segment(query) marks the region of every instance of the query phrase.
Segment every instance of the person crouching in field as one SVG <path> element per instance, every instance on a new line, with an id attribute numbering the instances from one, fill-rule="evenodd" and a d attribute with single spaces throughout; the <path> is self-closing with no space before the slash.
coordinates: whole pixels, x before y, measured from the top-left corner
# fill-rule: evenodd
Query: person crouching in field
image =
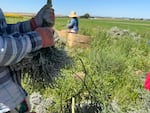
<path id="1" fill-rule="evenodd" d="M 55 44 L 53 36 L 53 31 L 52 27 L 54 24 L 55 19 L 54 10 L 46 4 L 37 14 L 35 17 L 29 20 L 23 22 L 19 22 L 15 24 L 7 24 L 3 13 L 1 9 L 0 10 L 0 113 L 30 113 L 30 106 L 29 102 L 27 98 L 28 94 L 27 93 L 24 89 L 21 84 L 21 72 L 19 71 L 15 71 L 10 68 L 11 65 L 14 65 L 22 60 L 27 54 L 40 49 L 52 46 Z M 43 25 L 43 20 L 47 22 L 48 22 L 51 27 L 47 26 L 48 27 L 42 27 Z"/>
<path id="2" fill-rule="evenodd" d="M 71 18 L 68 25 L 67 26 L 68 30 L 69 28 L 69 32 L 74 33 L 78 33 L 79 28 L 78 23 L 78 17 L 75 11 L 72 11 L 69 16 Z"/>

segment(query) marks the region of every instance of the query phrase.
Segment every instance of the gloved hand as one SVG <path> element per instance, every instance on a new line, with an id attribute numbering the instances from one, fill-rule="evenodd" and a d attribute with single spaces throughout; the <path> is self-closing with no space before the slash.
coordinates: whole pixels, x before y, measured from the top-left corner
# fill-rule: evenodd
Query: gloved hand
<path id="1" fill-rule="evenodd" d="M 31 24 L 32 28 L 43 27 L 43 26 L 46 27 L 52 27 L 53 26 L 55 22 L 55 18 L 54 9 L 50 7 L 52 6 L 48 4 L 49 5 L 46 5 L 42 8 L 40 10 L 35 17 L 31 19 Z"/>
<path id="2" fill-rule="evenodd" d="M 40 27 L 34 30 L 37 32 L 38 32 L 39 36 L 41 37 L 42 41 L 43 48 L 49 47 L 54 45 L 55 43 L 53 35 L 54 34 L 54 30 L 53 29 L 49 27 L 45 27 L 43 28 Z"/>

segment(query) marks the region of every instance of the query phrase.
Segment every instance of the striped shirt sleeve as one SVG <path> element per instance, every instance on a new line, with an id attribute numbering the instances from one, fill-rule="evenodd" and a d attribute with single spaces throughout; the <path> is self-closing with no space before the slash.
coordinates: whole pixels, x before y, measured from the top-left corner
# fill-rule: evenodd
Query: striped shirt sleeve
<path id="1" fill-rule="evenodd" d="M 37 32 L 33 31 L 34 32 L 29 32 L 25 34 L 22 34 L 17 32 L 10 35 L 2 36 L 0 36 L 0 66 L 5 66 L 17 63 L 25 57 L 26 55 L 27 54 L 33 51 L 35 51 L 41 48 L 42 48 L 42 43 L 41 38 L 38 34 Z"/>
<path id="2" fill-rule="evenodd" d="M 25 33 L 28 32 L 32 31 L 31 22 L 29 19 L 28 21 L 20 22 L 19 22 L 16 24 L 7 24 L 7 26 L 6 30 L 8 34 L 15 32 Z"/>

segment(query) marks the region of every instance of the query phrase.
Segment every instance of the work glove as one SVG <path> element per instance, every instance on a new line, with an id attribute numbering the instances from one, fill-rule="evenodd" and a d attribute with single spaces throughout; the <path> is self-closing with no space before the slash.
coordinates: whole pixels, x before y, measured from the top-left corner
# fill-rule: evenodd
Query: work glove
<path id="1" fill-rule="evenodd" d="M 48 27 L 40 27 L 34 30 L 38 33 L 42 40 L 42 44 L 43 48 L 49 47 L 54 45 L 55 43 L 53 35 L 54 34 L 54 30 L 52 28 Z"/>
<path id="2" fill-rule="evenodd" d="M 33 29 L 37 28 L 38 27 L 53 27 L 55 22 L 55 18 L 54 9 L 50 7 L 52 6 L 48 4 L 49 5 L 46 5 L 42 8 L 40 10 L 35 17 L 31 19 L 31 25 Z"/>

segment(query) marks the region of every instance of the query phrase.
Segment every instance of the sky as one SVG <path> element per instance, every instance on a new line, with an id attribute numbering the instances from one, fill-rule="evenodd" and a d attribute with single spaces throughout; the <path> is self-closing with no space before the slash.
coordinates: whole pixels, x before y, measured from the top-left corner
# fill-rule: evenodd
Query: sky
<path id="1" fill-rule="evenodd" d="M 55 10 L 55 14 L 58 15 L 65 15 L 63 16 L 70 15 L 68 14 L 72 11 L 76 11 L 77 15 L 79 15 L 80 16 L 86 14 L 84 13 L 88 13 L 92 16 L 112 17 L 124 17 L 137 18 L 141 18 L 150 19 L 150 13 L 148 13 L 150 10 L 150 0 L 52 0 L 53 6 L 53 7 Z M 5 12 L 18 12 L 37 13 L 42 7 L 42 6 L 46 4 L 47 0 L 0 0 L 0 8 Z"/>

